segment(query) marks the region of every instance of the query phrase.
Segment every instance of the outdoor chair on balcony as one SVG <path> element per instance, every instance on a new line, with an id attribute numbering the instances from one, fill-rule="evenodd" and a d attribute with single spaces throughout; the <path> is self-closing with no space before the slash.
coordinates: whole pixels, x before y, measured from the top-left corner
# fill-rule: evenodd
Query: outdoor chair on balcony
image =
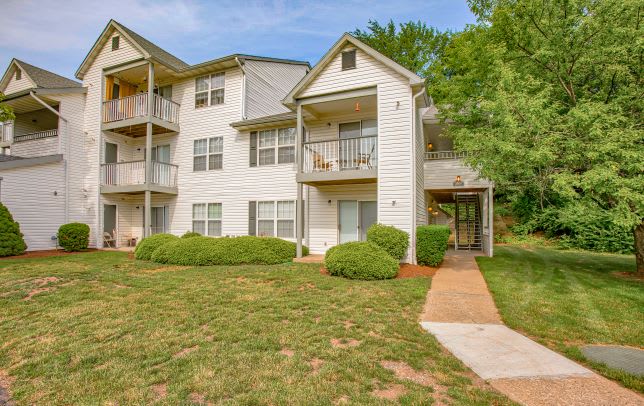
<path id="1" fill-rule="evenodd" d="M 366 153 L 359 153 L 358 156 L 359 157 L 354 160 L 355 165 L 355 169 L 360 169 L 366 166 L 368 170 L 369 169 L 372 169 L 372 155 L 374 154 L 375 150 L 375 144 L 373 144 L 370 152 Z"/>
<path id="2" fill-rule="evenodd" d="M 315 171 L 321 171 L 325 172 L 330 170 L 331 168 L 331 163 L 326 161 L 322 155 L 318 153 L 314 153 L 313 160 L 313 166 Z"/>
<path id="3" fill-rule="evenodd" d="M 115 245 L 116 241 L 113 235 L 108 232 L 104 232 L 103 235 L 104 246 L 106 246 L 109 248 L 115 248 Z"/>

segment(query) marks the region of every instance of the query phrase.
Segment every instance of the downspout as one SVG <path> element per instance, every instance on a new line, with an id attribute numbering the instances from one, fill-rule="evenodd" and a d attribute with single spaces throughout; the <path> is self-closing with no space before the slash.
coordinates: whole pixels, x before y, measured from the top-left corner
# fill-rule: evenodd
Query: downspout
<path id="1" fill-rule="evenodd" d="M 64 173 L 65 185 L 64 219 L 65 223 L 69 223 L 69 180 L 68 161 L 70 154 L 70 139 L 68 131 L 68 121 L 61 113 L 54 109 L 37 96 L 33 91 L 30 91 L 30 96 L 59 117 L 59 119 L 63 121 L 64 125 L 65 145 Z M 59 140 L 58 153 L 62 153 L 60 146 L 61 137 L 59 134 Z"/>
<path id="2" fill-rule="evenodd" d="M 246 120 L 246 73 L 245 69 L 243 65 L 240 61 L 238 57 L 235 57 L 235 60 L 240 69 L 242 73 L 242 83 L 241 87 L 242 105 L 241 118 L 242 120 Z"/>
<path id="3" fill-rule="evenodd" d="M 417 114 L 416 101 L 419 96 L 423 95 L 426 90 L 425 86 L 423 85 L 422 89 L 412 96 L 412 135 L 411 139 L 412 145 L 412 192 L 413 194 L 411 215 L 411 253 L 412 257 L 411 260 L 412 264 L 416 264 L 416 226 L 417 196 L 416 181 L 417 165 L 416 148 Z"/>

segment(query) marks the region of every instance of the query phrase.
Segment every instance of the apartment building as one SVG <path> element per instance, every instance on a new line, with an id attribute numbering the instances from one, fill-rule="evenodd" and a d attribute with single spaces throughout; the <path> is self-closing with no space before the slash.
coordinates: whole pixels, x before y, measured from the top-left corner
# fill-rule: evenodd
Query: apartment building
<path id="1" fill-rule="evenodd" d="M 78 83 L 14 59 L 0 82 L 6 103 L 15 109 L 16 120 L 2 125 L 0 169 L 0 198 L 21 225 L 30 249 L 52 249 L 57 228 L 65 222 L 78 221 L 91 225 L 93 245 L 100 247 L 112 238 L 117 246 L 131 246 L 146 235 L 163 232 L 180 235 L 191 230 L 208 236 L 272 235 L 308 245 L 312 253 L 322 253 L 338 243 L 364 239 L 368 227 L 375 222 L 393 225 L 410 233 L 409 263 L 415 261 L 414 231 L 417 225 L 446 221 L 454 226 L 457 249 L 481 249 L 492 255 L 492 184 L 462 164 L 463 156 L 452 151 L 450 140 L 440 137 L 441 127 L 426 92 L 424 80 L 350 35 L 345 33 L 312 69 L 307 62 L 243 55 L 232 55 L 194 65 L 187 64 L 112 19 L 75 72 Z M 454 212 L 441 209 L 449 202 Z"/>

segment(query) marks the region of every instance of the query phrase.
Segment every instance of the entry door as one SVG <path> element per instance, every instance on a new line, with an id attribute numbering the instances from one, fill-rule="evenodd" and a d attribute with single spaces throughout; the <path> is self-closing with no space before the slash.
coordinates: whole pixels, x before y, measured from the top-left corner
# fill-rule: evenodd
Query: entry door
<path id="1" fill-rule="evenodd" d="M 117 219 L 117 205 L 110 205 L 106 204 L 104 207 L 103 221 L 104 225 L 103 230 L 104 233 L 109 233 L 112 238 L 116 239 Z"/>
<path id="2" fill-rule="evenodd" d="M 354 201 L 339 201 L 338 206 L 339 216 L 338 214 L 339 243 L 343 243 L 351 241 L 356 241 L 358 238 L 358 208 L 357 201 L 353 200 Z"/>
<path id="3" fill-rule="evenodd" d="M 152 207 L 151 214 L 151 234 L 165 233 L 165 207 L 161 206 L 162 207 Z"/>
<path id="4" fill-rule="evenodd" d="M 162 185 L 169 185 L 170 181 L 170 167 L 167 165 L 158 165 L 153 163 L 153 182 Z M 170 163 L 170 145 L 160 145 L 152 148 L 152 158 L 151 156 L 153 162 L 166 163 Z"/>
<path id="5" fill-rule="evenodd" d="M 366 241 L 366 237 L 367 231 L 371 225 L 377 222 L 377 203 L 374 201 L 359 201 L 360 225 L 359 227 L 360 231 L 360 241 Z"/>
<path id="6" fill-rule="evenodd" d="M 110 185 L 117 184 L 118 176 L 118 168 L 116 164 L 118 160 L 118 144 L 107 142 L 105 142 L 104 163 L 114 165 L 105 165 L 105 184 Z"/>

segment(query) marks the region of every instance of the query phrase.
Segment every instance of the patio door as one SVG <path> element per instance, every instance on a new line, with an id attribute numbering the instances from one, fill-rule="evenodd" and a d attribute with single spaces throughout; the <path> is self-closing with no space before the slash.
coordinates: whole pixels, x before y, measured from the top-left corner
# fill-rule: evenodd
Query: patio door
<path id="1" fill-rule="evenodd" d="M 340 200 L 338 203 L 338 240 L 340 244 L 352 241 L 362 241 L 366 240 L 366 233 L 369 227 L 377 221 L 377 205 L 375 201 Z"/>
<path id="2" fill-rule="evenodd" d="M 163 233 L 167 230 L 165 229 L 166 219 L 166 206 L 160 206 L 158 207 L 152 207 L 151 214 L 151 234 L 156 234 Z"/>
<path id="3" fill-rule="evenodd" d="M 170 167 L 167 165 L 161 165 L 155 164 L 155 162 L 162 163 L 170 163 L 170 145 L 159 145 L 152 148 L 152 154 L 151 158 L 153 162 L 152 181 L 157 184 L 164 185 L 170 185 Z"/>
<path id="4" fill-rule="evenodd" d="M 117 228 L 117 205 L 104 204 L 103 223 L 103 234 L 106 238 L 108 233 L 111 238 L 110 239 L 116 240 Z"/>
<path id="5" fill-rule="evenodd" d="M 104 163 L 113 165 L 106 165 L 104 174 L 105 178 L 104 180 L 106 185 L 113 185 L 117 184 L 118 176 L 118 168 L 116 164 L 118 161 L 118 144 L 115 143 L 105 142 L 104 157 Z"/>

